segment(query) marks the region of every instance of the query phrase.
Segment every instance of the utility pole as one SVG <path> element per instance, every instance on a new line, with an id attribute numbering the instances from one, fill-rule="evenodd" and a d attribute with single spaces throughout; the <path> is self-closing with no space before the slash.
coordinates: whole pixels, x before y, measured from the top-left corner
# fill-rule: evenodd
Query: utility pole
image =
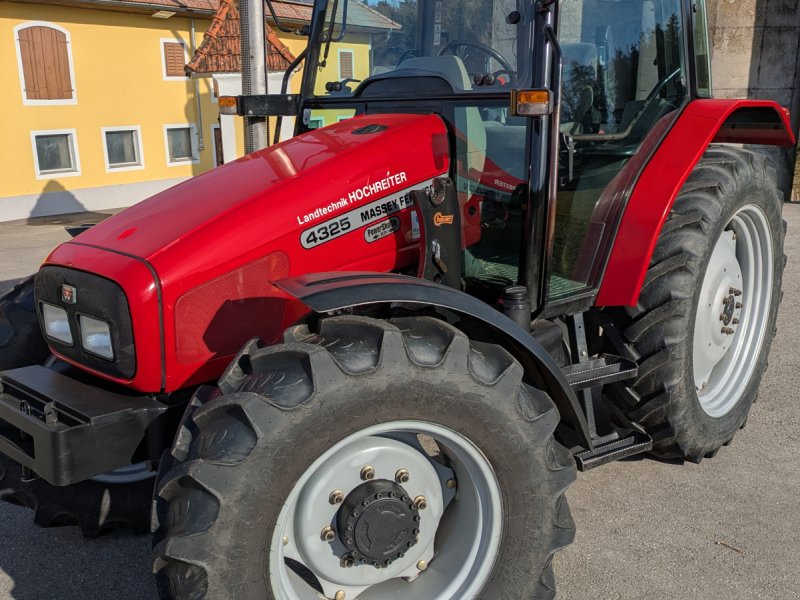
<path id="1" fill-rule="evenodd" d="M 258 95 L 267 94 L 266 42 L 264 6 L 263 0 L 241 0 L 240 5 L 242 88 L 242 95 Z M 246 154 L 267 147 L 269 135 L 268 124 L 266 117 L 250 117 L 244 116 L 244 148 Z"/>

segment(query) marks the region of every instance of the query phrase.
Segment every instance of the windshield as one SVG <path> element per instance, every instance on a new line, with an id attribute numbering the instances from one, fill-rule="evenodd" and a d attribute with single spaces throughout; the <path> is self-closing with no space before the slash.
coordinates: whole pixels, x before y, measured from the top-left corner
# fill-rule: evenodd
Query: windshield
<path id="1" fill-rule="evenodd" d="M 323 39 L 316 43 L 313 50 L 319 53 L 314 93 L 319 96 L 350 96 L 359 85 L 369 78 L 401 77 L 413 69 L 415 77 L 427 73 L 445 79 L 455 93 L 500 91 L 526 83 L 528 78 L 522 75 L 529 70 L 522 44 L 528 37 L 522 33 L 526 27 L 526 18 L 521 3 L 516 0 L 501 0 L 490 2 L 482 0 L 370 0 L 365 3 L 354 0 L 317 0 L 327 3 L 327 18 Z M 335 11 L 334 27 L 330 28 L 330 16 Z"/>

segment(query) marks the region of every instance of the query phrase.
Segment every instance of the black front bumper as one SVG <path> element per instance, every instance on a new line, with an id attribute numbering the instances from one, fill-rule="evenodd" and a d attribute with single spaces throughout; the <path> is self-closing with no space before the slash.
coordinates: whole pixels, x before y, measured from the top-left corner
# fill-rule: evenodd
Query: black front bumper
<path id="1" fill-rule="evenodd" d="M 167 410 L 167 406 L 148 397 L 123 395 L 83 383 L 56 371 L 38 365 L 0 372 L 0 451 L 50 483 L 59 486 L 68 485 L 150 457 L 144 444 L 148 431 Z"/>

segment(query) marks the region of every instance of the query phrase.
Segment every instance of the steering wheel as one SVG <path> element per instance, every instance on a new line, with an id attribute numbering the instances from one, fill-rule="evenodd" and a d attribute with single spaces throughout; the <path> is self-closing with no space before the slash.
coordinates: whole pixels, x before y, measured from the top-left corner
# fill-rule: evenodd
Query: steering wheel
<path id="1" fill-rule="evenodd" d="M 451 41 L 440 50 L 438 54 L 440 56 L 450 53 L 457 57 L 457 49 L 463 47 L 468 47 L 478 49 L 492 58 L 503 68 L 494 72 L 495 76 L 504 72 L 508 74 L 511 79 L 512 84 L 516 77 L 514 69 L 509 61 L 495 49 L 485 44 L 469 40 L 460 39 Z"/>

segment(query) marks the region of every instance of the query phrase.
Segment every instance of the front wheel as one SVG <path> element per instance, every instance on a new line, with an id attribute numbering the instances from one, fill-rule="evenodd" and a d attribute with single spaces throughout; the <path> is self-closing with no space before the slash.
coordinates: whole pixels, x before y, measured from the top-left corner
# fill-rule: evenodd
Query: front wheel
<path id="1" fill-rule="evenodd" d="M 288 330 L 283 345 L 244 352 L 220 381 L 221 393 L 199 394 L 191 404 L 171 454 L 162 464 L 155 505 L 154 565 L 162 598 L 269 599 L 402 599 L 459 600 L 467 598 L 541 599 L 554 597 L 551 556 L 574 538 L 574 527 L 563 492 L 575 476 L 574 460 L 552 437 L 559 415 L 547 395 L 522 381 L 522 367 L 498 346 L 472 342 L 456 328 L 433 318 L 415 317 L 381 321 L 356 316 L 322 319 L 318 334 L 302 326 Z"/>

